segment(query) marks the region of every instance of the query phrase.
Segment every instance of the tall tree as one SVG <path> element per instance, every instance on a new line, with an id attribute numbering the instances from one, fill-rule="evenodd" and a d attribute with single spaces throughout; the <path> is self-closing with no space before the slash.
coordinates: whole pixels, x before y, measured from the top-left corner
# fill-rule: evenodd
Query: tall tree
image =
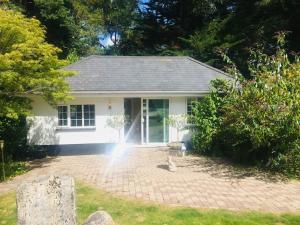
<path id="1" fill-rule="evenodd" d="M 105 30 L 103 34 L 105 37 L 110 39 L 112 46 L 108 49 L 107 54 L 120 54 L 122 47 L 125 47 L 123 40 L 130 38 L 132 30 L 135 25 L 138 14 L 138 8 L 139 0 L 113 0 L 111 1 L 105 1 L 103 5 L 104 20 L 104 24 Z"/>
<path id="2" fill-rule="evenodd" d="M 222 4 L 222 0 L 203 0 L 199 1 L 193 0 L 150 0 L 140 4 L 139 16 L 135 26 L 132 30 L 132 40 L 127 40 L 126 44 L 132 44 L 139 51 L 149 54 L 180 54 L 181 51 L 187 48 L 187 44 L 182 39 L 187 37 L 194 32 L 195 29 L 201 27 L 211 17 L 218 12 L 217 7 Z"/>
<path id="3" fill-rule="evenodd" d="M 17 118 L 21 115 L 27 115 L 30 110 L 30 95 L 37 95 L 41 96 L 48 102 L 53 105 L 60 101 L 64 101 L 67 98 L 69 89 L 68 85 L 65 81 L 65 78 L 73 74 L 69 72 L 60 70 L 60 69 L 66 62 L 58 59 L 59 49 L 45 41 L 45 31 L 38 20 L 34 19 L 29 19 L 20 13 L 13 11 L 0 9 L 0 117 L 5 118 Z"/>
<path id="4" fill-rule="evenodd" d="M 30 17 L 36 17 L 46 28 L 46 38 L 48 42 L 62 49 L 62 55 L 65 56 L 74 51 L 80 55 L 87 55 L 96 52 L 99 45 L 98 33 L 103 24 L 102 15 L 102 11 L 96 9 L 91 10 L 88 4 L 91 1 L 75 0 L 40 0 L 28 1 L 12 0 L 11 2 L 15 5 L 19 6 L 26 15 Z"/>
<path id="5" fill-rule="evenodd" d="M 256 0 L 254 1 L 240 0 L 226 2 L 226 6 L 227 12 L 215 18 L 203 27 L 198 29 L 195 33 L 191 35 L 189 42 L 193 51 L 193 55 L 199 59 L 208 62 L 214 66 L 222 68 L 223 63 L 219 56 L 218 49 L 226 49 L 229 55 L 239 67 L 243 70 L 244 74 L 248 74 L 246 60 L 249 56 L 249 49 L 259 44 L 269 43 L 268 47 L 270 52 L 275 46 L 273 37 L 276 32 L 281 31 L 292 31 L 288 36 L 288 50 L 299 52 L 300 46 L 298 41 L 300 37 L 299 29 L 296 24 L 300 19 L 300 2 L 296 0 Z"/>

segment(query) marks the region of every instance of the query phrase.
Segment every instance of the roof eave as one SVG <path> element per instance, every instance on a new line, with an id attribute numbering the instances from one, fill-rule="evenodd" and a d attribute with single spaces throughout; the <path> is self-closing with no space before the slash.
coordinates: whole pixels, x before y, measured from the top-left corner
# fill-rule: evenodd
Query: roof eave
<path id="1" fill-rule="evenodd" d="M 176 97 L 183 96 L 181 97 L 188 96 L 202 96 L 206 95 L 210 92 L 209 90 L 201 91 L 80 91 L 76 90 L 78 91 L 71 91 L 70 95 L 71 94 L 75 96 L 86 97 L 90 97 L 94 96 L 95 98 L 96 96 L 109 97 L 152 97 L 150 96 L 157 97 L 167 97 L 165 96 L 172 97 Z"/>

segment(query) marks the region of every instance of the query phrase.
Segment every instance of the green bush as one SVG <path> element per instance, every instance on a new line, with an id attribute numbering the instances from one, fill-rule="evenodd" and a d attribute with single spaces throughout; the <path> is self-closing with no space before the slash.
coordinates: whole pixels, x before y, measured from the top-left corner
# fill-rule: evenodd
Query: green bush
<path id="1" fill-rule="evenodd" d="M 214 98 L 221 90 L 214 91 L 200 103 L 195 107 L 196 117 L 193 121 L 195 124 L 196 130 L 193 138 L 194 148 L 201 153 L 220 153 L 234 160 L 263 166 L 273 171 L 280 172 L 288 175 L 299 176 L 300 158 L 300 64 L 297 58 L 294 62 L 290 61 L 288 56 L 282 47 L 283 40 L 280 36 L 278 40 L 279 46 L 277 49 L 276 54 L 269 56 L 259 51 L 252 51 L 252 57 L 249 63 L 252 79 L 248 80 L 239 79 L 236 85 L 227 86 L 223 87 L 226 94 L 221 97 Z"/>
<path id="2" fill-rule="evenodd" d="M 12 161 L 10 160 L 9 162 L 5 162 L 4 166 L 5 176 L 6 179 L 19 175 L 23 174 L 24 173 L 30 169 L 26 166 L 26 162 L 16 161 Z M 2 168 L 3 169 L 2 163 L 0 163 L 0 182 L 4 180 L 3 172 Z"/>
<path id="3" fill-rule="evenodd" d="M 213 139 L 217 132 L 222 120 L 222 114 L 221 110 L 224 104 L 225 97 L 228 93 L 229 87 L 229 83 L 224 80 L 217 79 L 217 80 L 212 81 L 213 90 L 211 94 L 200 99 L 200 100 L 193 102 L 192 116 L 189 119 L 192 124 L 193 134 L 192 141 L 194 148 L 197 153 L 205 154 L 209 154 L 213 153 Z"/>
<path id="4" fill-rule="evenodd" d="M 14 119 L 5 117 L 1 117 L 3 118 L 0 118 L 0 139 L 5 141 L 4 150 L 5 161 L 14 160 L 20 160 L 24 159 L 26 153 L 27 145 L 27 136 L 28 126 L 27 126 L 25 117 L 19 117 L 18 119 Z"/>

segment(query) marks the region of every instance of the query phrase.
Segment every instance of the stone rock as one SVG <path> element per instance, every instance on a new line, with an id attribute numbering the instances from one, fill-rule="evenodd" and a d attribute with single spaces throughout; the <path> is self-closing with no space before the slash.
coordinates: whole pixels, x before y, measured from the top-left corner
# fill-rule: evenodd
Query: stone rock
<path id="1" fill-rule="evenodd" d="M 21 225 L 76 225 L 75 200 L 74 181 L 72 177 L 57 175 L 38 177 L 36 180 L 29 182 L 24 182 L 17 188 L 17 210 L 18 224 Z"/>
<path id="2" fill-rule="evenodd" d="M 174 162 L 172 160 L 170 155 L 168 158 L 168 168 L 170 172 L 176 172 L 177 170 L 177 168 Z"/>
<path id="3" fill-rule="evenodd" d="M 105 211 L 97 211 L 89 216 L 87 220 L 85 221 L 83 225 L 115 225 L 115 224 L 111 216 Z"/>

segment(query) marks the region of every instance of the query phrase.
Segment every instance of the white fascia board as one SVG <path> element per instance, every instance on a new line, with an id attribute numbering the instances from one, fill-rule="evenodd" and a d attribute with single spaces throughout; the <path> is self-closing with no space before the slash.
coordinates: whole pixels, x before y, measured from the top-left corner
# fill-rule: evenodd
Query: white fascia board
<path id="1" fill-rule="evenodd" d="M 100 97 L 98 96 L 105 97 L 189 97 L 196 96 L 194 97 L 208 95 L 209 91 L 198 92 L 192 91 L 142 91 L 144 92 L 138 91 L 89 91 L 76 91 L 69 93 L 74 96 L 87 97 Z"/>

